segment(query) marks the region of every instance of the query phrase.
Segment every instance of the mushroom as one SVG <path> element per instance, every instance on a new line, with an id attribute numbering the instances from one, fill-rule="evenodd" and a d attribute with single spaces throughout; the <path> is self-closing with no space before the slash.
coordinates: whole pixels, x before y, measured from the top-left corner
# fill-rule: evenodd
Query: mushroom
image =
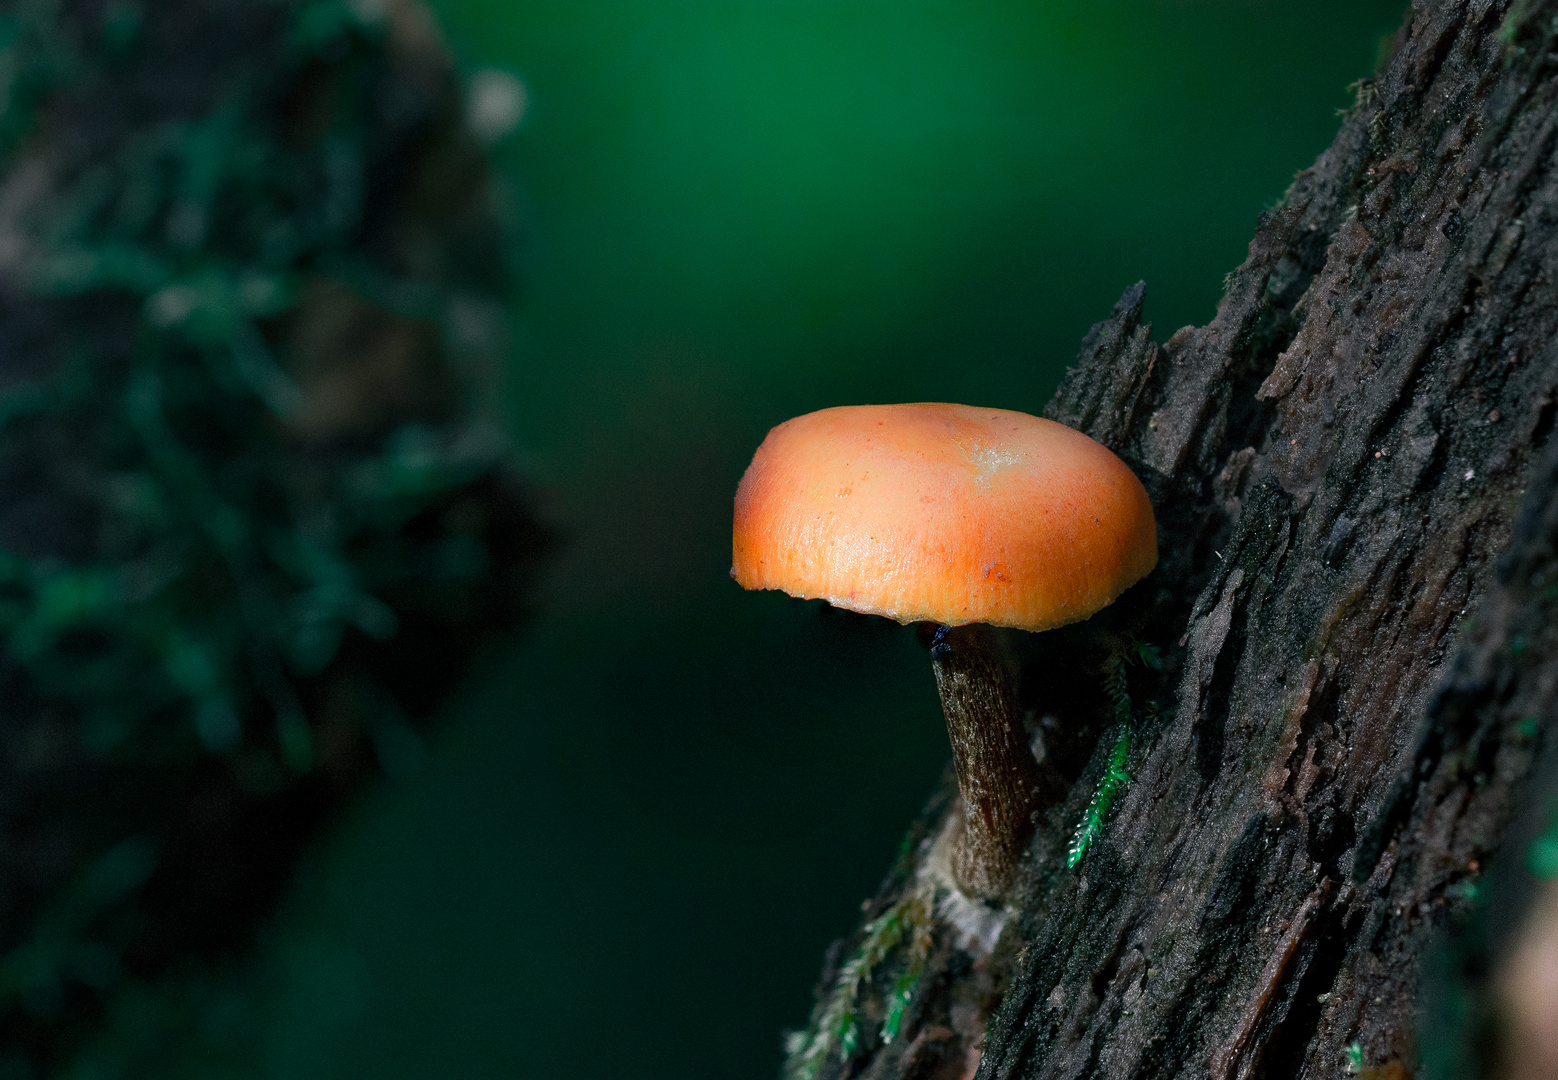
<path id="1" fill-rule="evenodd" d="M 1154 514 L 1141 482 L 1112 452 L 1083 434 L 1051 421 L 1018 412 L 938 403 L 829 408 L 792 419 L 770 430 L 740 482 L 735 501 L 732 577 L 746 589 L 772 589 L 905 623 L 937 623 L 930 654 L 952 746 L 962 804 L 962 832 L 953 855 L 953 878 L 965 895 L 994 901 L 1009 891 L 1031 830 L 1037 767 L 1019 718 L 1011 677 L 987 626 L 1039 631 L 1079 621 L 1108 605 L 1157 564 Z"/>

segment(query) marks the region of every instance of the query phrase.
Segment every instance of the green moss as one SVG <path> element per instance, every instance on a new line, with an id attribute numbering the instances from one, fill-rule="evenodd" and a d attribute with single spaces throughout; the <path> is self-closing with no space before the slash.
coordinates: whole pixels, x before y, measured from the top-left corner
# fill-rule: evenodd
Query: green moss
<path id="1" fill-rule="evenodd" d="M 0 181 L 32 210 L 5 240 L 25 253 L 0 284 L 0 473 L 8 515 L 0 516 L 0 676 L 26 721 L 77 755 L 36 809 L 69 847 L 65 867 L 13 897 L 0 934 L 0 1033 L 29 1032 L 0 1055 L 4 1075 L 99 1052 L 116 1057 L 112 1020 L 123 1002 L 163 1003 L 160 1044 L 141 1066 L 115 1065 L 115 1075 L 168 1074 L 167 1031 L 194 986 L 249 937 L 237 907 L 259 917 L 312 828 L 364 776 L 360 746 L 392 774 L 417 757 L 412 723 L 426 716 L 478 635 L 512 624 L 519 612 L 517 563 L 534 555 L 540 536 L 510 481 L 505 441 L 472 421 L 459 393 L 457 307 L 501 304 L 506 285 L 501 232 L 479 194 L 421 177 L 418 156 L 475 163 L 461 175 L 483 177 L 485 164 L 461 126 L 458 89 L 438 62 L 417 74 L 389 44 L 390 27 L 337 0 L 105 7 L 26 0 L 0 14 Z M 324 433 L 304 423 L 322 391 L 310 386 L 302 330 L 308 319 L 347 321 L 358 337 L 398 333 L 427 371 L 411 402 L 358 412 Z M 243 865 L 254 817 L 264 817 L 265 862 L 228 895 L 189 899 L 178 924 L 142 887 L 156 877 L 169 889 L 203 881 L 203 856 Z M 180 837 L 197 786 L 219 804 L 237 836 Z M 220 26 L 209 52 L 167 54 L 171 24 Z M 354 338 L 338 334 L 313 360 L 338 364 Z M 29 197 L 28 177 L 43 175 L 46 191 Z"/>
<path id="2" fill-rule="evenodd" d="M 483 559 L 445 560 L 406 542 L 403 524 L 504 462 L 501 442 L 466 438 L 446 426 L 408 426 L 387 443 L 324 456 L 305 452 L 284 433 L 305 399 L 277 353 L 276 330 L 295 308 L 301 279 L 323 267 L 390 280 L 394 269 L 376 264 L 358 246 L 368 197 L 364 140 L 374 106 L 370 80 L 341 78 L 327 128 L 302 143 L 278 128 L 269 100 L 245 87 L 259 77 L 238 72 L 209 113 L 136 129 L 66 187 L 44 237 L 32 289 L 42 299 L 108 304 L 129 326 L 129 355 L 122 334 L 80 332 L 53 373 L 11 385 L 0 396 L 0 434 L 25 441 L 41 424 L 76 434 L 91 454 L 87 515 L 102 540 L 94 557 L 79 561 L 0 550 L 0 635 L 48 696 L 72 701 L 102 730 L 128 740 L 152 725 L 172 725 L 211 752 L 234 753 L 242 742 L 270 747 L 292 769 L 311 761 L 299 682 L 327 668 L 351 634 L 382 641 L 396 634 L 396 613 L 382 596 L 410 576 L 430 574 L 458 586 Z M 81 81 L 101 76 L 109 53 L 130 47 L 134 9 L 110 8 L 96 51 L 75 51 L 43 5 L 26 5 L 0 23 L 14 84 L 0 128 L 15 140 L 31 128 L 40 97 L 68 72 Z M 300 72 L 325 55 L 347 76 L 375 62 L 381 30 L 361 22 L 346 4 L 317 0 L 292 7 L 283 62 Z M 406 280 L 404 292 L 431 293 L 434 316 L 441 298 L 424 283 Z"/>
<path id="3" fill-rule="evenodd" d="M 935 903 L 932 886 L 919 882 L 861 930 L 861 939 L 853 956 L 843 965 L 834 984 L 818 1007 L 809 1030 L 796 1033 L 790 1041 L 788 1057 L 782 1073 L 785 1080 L 815 1080 L 832 1054 L 845 1063 L 861 1048 L 864 1035 L 863 1001 L 885 970 L 893 973 L 882 995 L 884 1016 L 877 1034 L 884 1045 L 899 1037 L 906 1011 L 919 985 L 933 946 L 932 925 Z"/>
<path id="4" fill-rule="evenodd" d="M 1101 836 L 1105 820 L 1114 800 L 1131 778 L 1125 768 L 1130 752 L 1135 726 L 1133 703 L 1129 691 L 1127 669 L 1135 664 L 1155 670 L 1161 669 L 1162 661 L 1156 646 L 1139 642 L 1115 648 L 1104 662 L 1105 689 L 1110 701 L 1117 734 L 1101 778 L 1075 830 L 1067 852 L 1067 868 L 1075 868 Z"/>

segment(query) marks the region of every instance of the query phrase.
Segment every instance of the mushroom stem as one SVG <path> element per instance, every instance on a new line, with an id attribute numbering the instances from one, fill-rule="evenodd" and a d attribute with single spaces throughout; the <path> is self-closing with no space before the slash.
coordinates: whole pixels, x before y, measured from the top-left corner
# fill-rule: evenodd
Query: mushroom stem
<path id="1" fill-rule="evenodd" d="M 948 728 L 963 807 L 963 832 L 953 857 L 953 875 L 960 889 L 972 898 L 994 900 L 1004 896 L 1015 880 L 1017 866 L 1033 827 L 1034 791 L 1039 781 L 1038 768 L 1018 716 L 1016 695 L 1008 668 L 999 655 L 988 627 L 973 624 L 938 629 L 931 648 L 932 663 Z"/>

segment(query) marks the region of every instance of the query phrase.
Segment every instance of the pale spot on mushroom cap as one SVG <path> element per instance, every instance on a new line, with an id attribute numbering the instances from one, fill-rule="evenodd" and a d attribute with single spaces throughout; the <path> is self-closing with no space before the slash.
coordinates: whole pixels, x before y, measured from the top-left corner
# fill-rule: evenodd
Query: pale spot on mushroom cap
<path id="1" fill-rule="evenodd" d="M 995 443 L 986 445 L 974 440 L 966 446 L 960 443 L 966 456 L 975 469 L 973 480 L 978 486 L 988 486 L 991 480 L 999 470 L 1019 464 L 1022 458 L 1012 446 Z"/>

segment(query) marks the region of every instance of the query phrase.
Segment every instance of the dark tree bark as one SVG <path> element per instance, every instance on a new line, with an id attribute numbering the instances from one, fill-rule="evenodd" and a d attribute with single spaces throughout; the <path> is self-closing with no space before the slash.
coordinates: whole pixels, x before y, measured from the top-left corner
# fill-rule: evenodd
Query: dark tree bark
<path id="1" fill-rule="evenodd" d="M 1558 705 L 1558 643 L 1550 624 L 1558 527 L 1558 448 L 1546 448 L 1558 405 L 1558 67 L 1558 2 L 1416 0 L 1387 66 L 1364 84 L 1334 143 L 1261 221 L 1212 323 L 1154 343 L 1137 285 L 1091 333 L 1046 415 L 1086 431 L 1121 454 L 1147 485 L 1160 519 L 1160 569 L 1090 626 L 1034 640 L 1023 688 L 1052 762 L 1075 782 L 1067 799 L 1044 810 L 998 946 L 975 943 L 944 899 L 897 1039 L 882 1038 L 895 967 L 888 949 L 825 972 L 815 1025 L 831 1023 L 853 1053 L 820 1050 L 828 1031 L 792 1038 L 791 1075 L 996 1078 L 1336 1076 L 1349 1069 L 1385 1076 L 1441 1067 L 1460 1031 L 1423 1023 L 1425 966 L 1444 936 L 1471 916 L 1479 883 L 1527 792 Z M 1089 671 L 1137 640 L 1162 647 L 1163 669 L 1130 672 L 1136 727 L 1125 786 L 1081 863 L 1067 870 L 1065 849 L 1116 740 L 1099 737 L 1105 703 Z M 893 940 L 883 923 L 924 880 L 937 846 L 929 839 L 887 880 L 864 929 L 838 960 Z M 1492 1069 L 1497 1048 L 1481 1046 L 1462 1067 Z M 918 828 L 935 838 L 946 808 L 933 808 Z M 1516 909 L 1524 872 L 1506 871 Z"/>

